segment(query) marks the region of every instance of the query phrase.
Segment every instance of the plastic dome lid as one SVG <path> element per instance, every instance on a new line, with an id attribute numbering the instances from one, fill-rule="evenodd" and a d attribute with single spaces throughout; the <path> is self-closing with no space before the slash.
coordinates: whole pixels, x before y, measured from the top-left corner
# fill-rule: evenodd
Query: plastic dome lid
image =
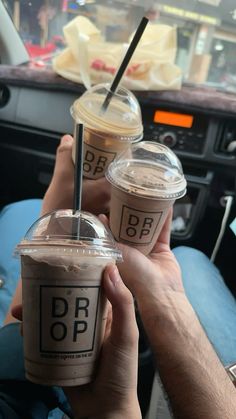
<path id="1" fill-rule="evenodd" d="M 118 136 L 124 140 L 133 142 L 141 139 L 143 135 L 143 129 L 141 112 L 139 104 L 134 95 L 128 90 L 122 87 L 118 87 L 117 91 L 113 94 L 108 107 L 104 113 L 102 110 L 102 105 L 109 91 L 110 85 L 108 84 L 98 84 L 88 90 L 78 99 L 74 103 L 71 108 L 71 113 L 75 121 L 83 123 L 86 127 Z"/>
<path id="2" fill-rule="evenodd" d="M 122 261 L 122 255 L 120 251 L 117 247 L 111 233 L 97 217 L 87 212 L 80 211 L 74 212 L 70 210 L 59 210 L 46 215 L 37 220 L 29 229 L 21 242 L 16 249 L 16 254 L 21 255 L 30 255 L 35 252 L 39 253 L 52 252 L 58 255 L 63 254 L 63 255 L 72 254 L 80 256 L 89 256 L 112 257 L 118 261 Z"/>
<path id="3" fill-rule="evenodd" d="M 109 165 L 106 175 L 108 181 L 117 187 L 130 193 L 139 196 L 155 199 L 175 199 L 180 198 L 186 194 L 186 180 L 183 173 L 182 166 L 177 156 L 167 147 L 163 145 L 149 141 L 144 141 L 137 144 L 132 145 Z"/>

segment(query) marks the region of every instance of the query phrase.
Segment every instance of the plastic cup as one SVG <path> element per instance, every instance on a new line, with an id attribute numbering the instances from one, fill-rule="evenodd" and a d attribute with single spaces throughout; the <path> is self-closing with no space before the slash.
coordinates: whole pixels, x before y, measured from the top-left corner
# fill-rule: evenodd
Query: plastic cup
<path id="1" fill-rule="evenodd" d="M 93 379 L 99 353 L 103 340 L 107 314 L 107 302 L 101 286 L 102 275 L 105 267 L 109 264 L 114 264 L 122 258 L 110 233 L 96 217 L 88 213 L 79 211 L 73 214 L 72 210 L 60 210 L 42 217 L 31 226 L 22 242 L 18 245 L 16 251 L 21 257 L 23 296 L 24 350 L 26 377 L 34 383 L 49 385 L 70 386 L 80 385 L 88 383 Z"/>
<path id="2" fill-rule="evenodd" d="M 186 181 L 183 173 L 181 164 L 177 157 L 168 147 L 152 142 L 145 141 L 133 145 L 109 166 L 106 176 L 111 185 L 110 226 L 112 232 L 116 240 L 130 245 L 137 248 L 146 255 L 150 253 L 156 242 L 166 218 L 169 208 L 174 204 L 175 200 L 180 198 L 186 194 Z"/>
<path id="3" fill-rule="evenodd" d="M 134 95 L 128 90 L 119 86 L 117 90 L 113 95 L 105 112 L 101 109 L 109 90 L 110 84 L 99 84 L 84 93 L 79 99 L 75 101 L 71 108 L 71 112 L 76 124 L 81 123 L 84 125 L 84 153 L 83 176 L 92 179 L 97 179 L 104 176 L 109 164 L 132 143 L 142 140 L 143 130 L 141 112 L 139 104 Z M 71 157 L 74 159 L 74 149 Z"/>

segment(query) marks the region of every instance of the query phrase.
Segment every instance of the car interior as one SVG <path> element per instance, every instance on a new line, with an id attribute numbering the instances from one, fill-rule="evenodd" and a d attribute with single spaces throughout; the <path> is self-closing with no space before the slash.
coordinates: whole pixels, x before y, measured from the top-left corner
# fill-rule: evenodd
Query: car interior
<path id="1" fill-rule="evenodd" d="M 175 204 L 172 229 L 171 246 L 190 246 L 201 250 L 210 258 L 217 243 L 214 260 L 232 293 L 236 295 L 235 273 L 236 269 L 235 248 L 235 235 L 229 227 L 236 215 L 236 81 L 235 77 L 236 61 L 235 54 L 230 53 L 228 44 L 236 46 L 236 11 L 234 1 L 183 1 L 184 6 L 179 8 L 177 1 L 164 0 L 158 3 L 150 1 L 144 6 L 142 1 L 135 2 L 131 0 L 127 4 L 123 1 L 105 1 L 95 2 L 105 9 L 121 10 L 125 13 L 136 4 L 136 20 L 148 11 L 151 19 L 178 26 L 178 34 L 183 60 L 183 69 L 189 59 L 183 53 L 185 43 L 190 40 L 195 43 L 195 56 L 193 44 L 185 48 L 192 56 L 192 64 L 203 70 L 204 75 L 197 81 L 196 74 L 192 72 L 192 77 L 183 77 L 181 90 L 134 90 L 133 92 L 140 104 L 144 128 L 144 140 L 159 142 L 171 148 L 180 159 L 187 182 L 187 194 Z M 30 198 L 42 198 L 50 182 L 55 160 L 55 153 L 61 137 L 64 133 L 73 134 L 73 120 L 70 114 L 70 108 L 73 103 L 85 90 L 84 85 L 64 78 L 54 72 L 49 62 L 33 58 L 26 47 L 23 31 L 29 30 L 25 22 L 27 17 L 27 5 L 22 6 L 22 28 L 18 20 L 18 32 L 16 28 L 17 1 L 0 1 L 0 203 L 1 208 L 10 203 Z M 155 372 L 150 349 L 140 320 L 137 313 L 140 334 L 139 357 L 139 379 L 138 390 L 143 416 L 147 414 L 150 402 Z M 209 73 L 223 68 L 219 61 L 224 59 L 225 64 L 230 59 L 231 77 L 219 77 L 217 81 L 210 81 Z M 110 24 L 107 30 L 112 34 L 120 28 L 120 23 Z M 201 21 L 201 16 L 215 18 L 214 35 L 212 22 Z M 186 10 L 195 11 L 198 17 L 189 19 Z M 211 55 L 212 67 L 206 66 L 205 57 Z M 76 2 L 66 2 L 71 9 Z M 167 413 L 163 412 L 161 418 L 168 418 Z M 86 10 L 86 1 L 84 1 L 82 11 Z M 149 412 L 148 419 L 156 417 Z M 182 61 L 179 52 L 178 61 Z M 188 67 L 191 74 L 191 62 Z M 104 17 L 103 26 L 107 25 Z M 35 6 L 38 11 L 40 5 Z M 52 8 L 55 2 L 51 1 Z"/>

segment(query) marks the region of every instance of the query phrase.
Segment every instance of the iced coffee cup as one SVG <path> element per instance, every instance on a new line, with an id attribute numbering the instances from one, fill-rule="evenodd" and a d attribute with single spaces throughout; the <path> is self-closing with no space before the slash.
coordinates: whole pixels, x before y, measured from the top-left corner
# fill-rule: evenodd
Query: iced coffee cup
<path id="1" fill-rule="evenodd" d="M 86 212 L 77 212 L 73 214 L 72 210 L 61 210 L 44 216 L 31 226 L 24 239 L 17 247 L 17 252 L 21 257 L 23 296 L 24 350 L 26 377 L 31 381 L 39 384 L 65 386 L 72 386 L 86 384 L 93 379 L 99 352 L 102 344 L 107 315 L 107 302 L 101 287 L 101 282 L 103 271 L 108 264 L 114 264 L 121 259 L 121 254 L 117 249 L 110 233 L 96 217 Z"/>
<path id="2" fill-rule="evenodd" d="M 111 184 L 110 225 L 111 230 L 116 240 L 135 247 L 146 255 L 150 253 L 153 247 L 156 242 L 165 220 L 169 209 L 175 201 L 185 195 L 186 191 L 186 181 L 183 173 L 181 164 L 177 157 L 170 149 L 163 145 L 146 141 L 133 145 L 110 165 L 106 174 L 107 179 Z"/>
<path id="3" fill-rule="evenodd" d="M 142 121 L 140 107 L 137 100 L 133 94 L 125 88 L 119 87 L 112 97 L 106 110 L 102 111 L 102 106 L 109 91 L 110 84 L 99 84 L 84 93 L 79 99 L 75 101 L 71 109 L 71 113 L 74 119 L 76 124 L 81 123 L 84 125 L 84 154 L 83 173 L 84 177 L 92 179 L 97 179 L 104 176 L 109 164 L 122 152 L 129 147 L 129 145 L 142 139 L 143 133 Z M 74 160 L 74 150 L 72 156 Z"/>

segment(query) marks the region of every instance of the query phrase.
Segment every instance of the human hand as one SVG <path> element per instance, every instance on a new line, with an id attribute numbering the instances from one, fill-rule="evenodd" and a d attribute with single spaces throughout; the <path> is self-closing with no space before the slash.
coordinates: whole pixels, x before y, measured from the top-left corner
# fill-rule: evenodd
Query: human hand
<path id="1" fill-rule="evenodd" d="M 146 311 L 153 311 L 153 306 L 156 308 L 158 298 L 160 299 L 171 292 L 184 295 L 184 290 L 182 281 L 180 268 L 176 259 L 170 248 L 170 239 L 172 215 L 172 209 L 170 209 L 167 218 L 157 241 L 152 251 L 148 257 L 144 255 L 136 249 L 118 242 L 118 246 L 121 250 L 123 255 L 123 263 L 120 263 L 118 267 L 122 278 L 125 283 L 135 297 L 140 308 Z M 100 216 L 101 221 L 108 223 L 107 218 L 103 215 Z"/>
<path id="2" fill-rule="evenodd" d="M 133 299 L 131 294 L 122 281 L 115 265 L 107 267 L 104 273 L 103 284 L 106 295 L 111 304 L 106 330 L 105 338 L 100 356 L 97 373 L 94 381 L 87 385 L 63 389 L 68 398 L 76 419 L 88 418 L 99 419 L 141 419 L 141 415 L 137 397 L 137 378 L 138 356 L 138 331 L 135 318 Z M 21 306 L 13 307 L 12 314 L 22 320 L 22 310 Z"/>
<path id="3" fill-rule="evenodd" d="M 69 209 L 73 207 L 74 183 L 74 165 L 72 159 L 72 151 L 73 139 L 69 134 L 62 137 L 60 144 L 57 149 L 55 166 L 52 179 L 44 197 L 41 214 L 43 215 L 57 209 Z M 83 179 L 82 202 L 82 209 L 94 213 L 92 214 L 106 213 L 109 211 L 110 195 L 110 185 L 104 177 L 103 178 L 96 180 Z"/>
<path id="4" fill-rule="evenodd" d="M 48 188 L 44 196 L 42 207 L 41 214 L 44 215 L 54 210 L 61 209 L 68 209 L 72 208 L 73 204 L 74 182 L 74 167 L 72 159 L 72 152 L 73 138 L 69 135 L 64 135 L 61 139 L 60 143 L 57 149 L 54 170 L 52 178 Z"/>
<path id="5" fill-rule="evenodd" d="M 82 209 L 98 216 L 101 212 L 104 213 L 108 213 L 110 208 L 110 183 L 105 179 L 107 178 L 103 177 L 96 180 L 84 179 L 83 180 L 82 203 Z"/>

